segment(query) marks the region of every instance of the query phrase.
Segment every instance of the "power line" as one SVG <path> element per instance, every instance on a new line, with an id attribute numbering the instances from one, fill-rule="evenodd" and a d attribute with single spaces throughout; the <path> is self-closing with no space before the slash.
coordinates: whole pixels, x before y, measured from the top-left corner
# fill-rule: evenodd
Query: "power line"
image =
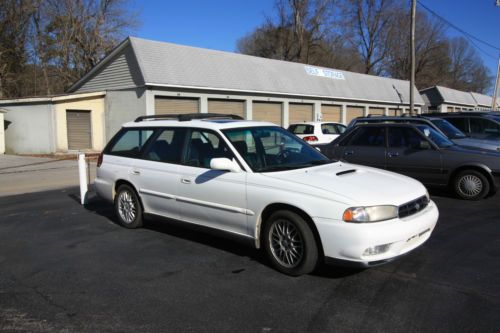
<path id="1" fill-rule="evenodd" d="M 417 0 L 417 3 L 422 7 L 435 16 L 447 24 L 451 27 L 465 35 L 472 43 L 471 39 L 476 40 L 476 41 L 488 46 L 498 51 L 500 51 L 500 47 L 495 46 L 469 33 L 460 28 L 449 21 L 432 10 L 423 4 L 421 1 Z M 497 58 L 490 55 L 483 51 L 482 52 L 496 59 Z M 481 50 L 475 43 L 473 43 L 477 48 Z"/>

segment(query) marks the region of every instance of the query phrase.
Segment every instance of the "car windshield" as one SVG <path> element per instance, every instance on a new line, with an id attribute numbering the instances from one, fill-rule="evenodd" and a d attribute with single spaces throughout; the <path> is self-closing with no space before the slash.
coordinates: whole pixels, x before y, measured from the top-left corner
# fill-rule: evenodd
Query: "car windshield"
<path id="1" fill-rule="evenodd" d="M 330 163 L 333 162 L 299 138 L 280 127 L 267 126 L 265 127 L 260 127 L 242 128 L 223 130 L 224 134 L 246 162 L 251 167 L 253 171 L 260 172 L 267 172 L 289 170 Z"/>
<path id="2" fill-rule="evenodd" d="M 427 125 L 416 125 L 416 128 L 421 132 L 428 138 L 435 143 L 438 147 L 443 148 L 449 147 L 455 144 L 442 134 L 437 131 L 433 128 Z"/>
<path id="3" fill-rule="evenodd" d="M 460 139 L 468 137 L 461 131 L 446 120 L 442 119 L 433 119 L 432 122 L 437 127 L 449 138 L 452 139 Z"/>

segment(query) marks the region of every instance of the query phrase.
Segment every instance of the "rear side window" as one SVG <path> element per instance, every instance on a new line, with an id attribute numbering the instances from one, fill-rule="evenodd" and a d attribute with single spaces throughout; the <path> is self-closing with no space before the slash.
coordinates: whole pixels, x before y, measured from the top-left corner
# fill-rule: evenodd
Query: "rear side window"
<path id="1" fill-rule="evenodd" d="M 381 147 L 385 146 L 385 127 L 360 127 L 353 133 L 347 141 L 345 145 L 354 146 L 372 146 Z"/>
<path id="2" fill-rule="evenodd" d="M 289 131 L 297 135 L 308 134 L 313 134 L 314 132 L 314 127 L 313 125 L 303 124 L 299 124 L 297 125 L 291 125 L 289 129 Z"/>
<path id="3" fill-rule="evenodd" d="M 119 137 L 111 147 L 108 151 L 108 154 L 130 157 L 139 157 L 140 152 L 154 132 L 152 129 L 128 129 L 123 131 Z"/>
<path id="4" fill-rule="evenodd" d="M 150 160 L 161 162 L 174 163 L 180 163 L 181 159 L 184 138 L 185 136 L 185 130 L 181 128 L 174 129 L 165 129 L 161 131 L 161 132 L 148 147 L 145 153 L 144 158 Z"/>
<path id="5" fill-rule="evenodd" d="M 469 133 L 468 122 L 467 118 L 449 117 L 450 118 L 447 117 L 443 119 L 445 119 L 453 125 L 462 131 L 462 132 Z"/>
<path id="6" fill-rule="evenodd" d="M 470 118 L 470 124 L 471 132 L 474 133 L 500 134 L 500 126 L 498 125 L 494 122 L 490 120 L 482 118 Z"/>

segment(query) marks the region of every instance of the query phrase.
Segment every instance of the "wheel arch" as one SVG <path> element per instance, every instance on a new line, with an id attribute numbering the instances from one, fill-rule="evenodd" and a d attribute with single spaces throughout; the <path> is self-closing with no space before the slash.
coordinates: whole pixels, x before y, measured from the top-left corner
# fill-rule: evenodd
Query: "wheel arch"
<path id="1" fill-rule="evenodd" d="M 489 183 L 490 187 L 490 192 L 491 194 L 493 190 L 494 192 L 495 183 L 491 171 L 487 166 L 480 164 L 474 163 L 470 163 L 472 164 L 467 164 L 461 165 L 453 170 L 450 174 L 448 181 L 448 186 L 453 186 L 456 176 L 461 172 L 465 170 L 473 170 L 479 172 L 485 176 Z"/>
<path id="2" fill-rule="evenodd" d="M 261 248 L 261 237 L 264 224 L 271 215 L 275 212 L 281 210 L 288 210 L 293 212 L 302 217 L 308 225 L 313 233 L 316 242 L 318 247 L 318 254 L 322 257 L 324 256 L 323 249 L 322 241 L 316 226 L 312 218 L 305 211 L 298 207 L 291 204 L 281 203 L 272 203 L 265 207 L 259 217 L 257 221 L 255 232 L 255 244 L 256 248 Z"/>
<path id="3" fill-rule="evenodd" d="M 142 209 L 144 212 L 144 206 L 142 202 L 142 199 L 138 192 L 136 188 L 130 181 L 123 179 L 120 179 L 116 180 L 114 186 L 113 185 L 112 197 L 114 202 L 116 194 L 118 188 L 122 185 L 127 185 L 131 187 L 134 191 L 138 199 Z"/>

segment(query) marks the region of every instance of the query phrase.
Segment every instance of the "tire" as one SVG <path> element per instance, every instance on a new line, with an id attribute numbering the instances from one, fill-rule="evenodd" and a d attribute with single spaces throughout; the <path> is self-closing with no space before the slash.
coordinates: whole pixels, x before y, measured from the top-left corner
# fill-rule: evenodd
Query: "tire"
<path id="1" fill-rule="evenodd" d="M 263 231 L 263 241 L 266 253 L 274 268 L 283 273 L 292 276 L 298 276 L 310 273 L 314 270 L 318 262 L 318 248 L 312 231 L 304 219 L 296 213 L 289 211 L 283 210 L 273 213 L 265 223 Z"/>
<path id="2" fill-rule="evenodd" d="M 490 189 L 490 185 L 488 180 L 485 175 L 478 171 L 472 170 L 471 169 L 462 171 L 455 177 L 454 182 L 454 189 L 456 194 L 461 198 L 467 200 L 478 200 L 482 199 L 489 193 Z"/>
<path id="3" fill-rule="evenodd" d="M 133 229 L 141 227 L 143 222 L 143 218 L 142 214 L 143 212 L 141 204 L 135 191 L 131 186 L 125 184 L 119 186 L 114 201 L 115 213 L 120 224 L 126 228 Z"/>

